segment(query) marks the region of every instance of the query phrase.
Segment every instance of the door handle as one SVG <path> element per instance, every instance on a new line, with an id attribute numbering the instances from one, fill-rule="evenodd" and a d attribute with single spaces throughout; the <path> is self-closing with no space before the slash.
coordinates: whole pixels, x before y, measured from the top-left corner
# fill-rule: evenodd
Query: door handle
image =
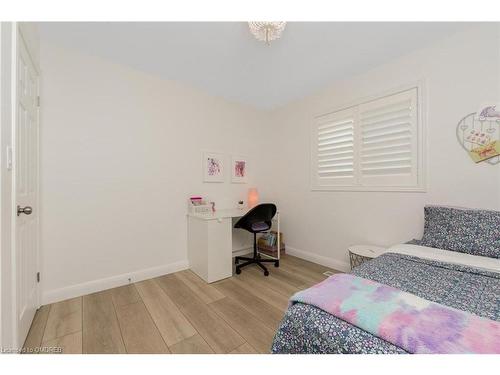
<path id="1" fill-rule="evenodd" d="M 22 213 L 27 214 L 25 215 L 29 215 L 33 212 L 32 207 L 28 206 L 27 206 L 23 208 L 18 205 L 17 208 L 17 216 L 18 216 Z"/>

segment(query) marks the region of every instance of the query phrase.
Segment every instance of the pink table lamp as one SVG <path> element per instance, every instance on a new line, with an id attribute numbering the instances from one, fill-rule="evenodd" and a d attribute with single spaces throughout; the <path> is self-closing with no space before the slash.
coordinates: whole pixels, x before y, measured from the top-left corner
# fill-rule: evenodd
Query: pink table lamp
<path id="1" fill-rule="evenodd" d="M 259 202 L 259 196 L 257 188 L 249 188 L 248 193 L 248 207 L 251 208 L 255 207 Z"/>

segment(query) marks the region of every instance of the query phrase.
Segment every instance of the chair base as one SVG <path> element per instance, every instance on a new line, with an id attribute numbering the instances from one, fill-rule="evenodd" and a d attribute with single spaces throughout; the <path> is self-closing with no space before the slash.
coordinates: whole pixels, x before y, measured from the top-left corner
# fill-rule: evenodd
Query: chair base
<path id="1" fill-rule="evenodd" d="M 259 254 L 254 254 L 253 258 L 239 256 L 235 257 L 236 270 L 236 274 L 240 274 L 241 272 L 241 268 L 245 267 L 245 266 L 253 264 L 257 264 L 264 272 L 264 275 L 267 276 L 269 275 L 269 271 L 267 269 L 263 264 L 264 263 L 274 263 L 274 267 L 279 267 L 279 260 L 271 259 L 262 259 Z M 239 266 L 239 261 L 246 261 L 240 265 Z"/>

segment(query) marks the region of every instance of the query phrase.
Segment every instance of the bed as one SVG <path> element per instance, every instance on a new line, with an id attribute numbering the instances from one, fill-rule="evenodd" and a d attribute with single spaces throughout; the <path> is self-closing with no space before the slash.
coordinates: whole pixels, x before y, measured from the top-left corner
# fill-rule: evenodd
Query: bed
<path id="1" fill-rule="evenodd" d="M 386 253 L 354 269 L 351 273 L 356 276 L 390 286 L 428 300 L 498 322 L 500 317 L 500 213 L 495 211 L 475 210 L 433 206 L 426 206 L 425 211 L 425 226 L 423 238 L 389 248 Z M 288 308 L 275 336 L 271 349 L 272 353 L 351 353 L 368 354 L 372 353 L 403 354 L 406 350 L 343 320 L 313 305 L 302 303 L 295 303 Z"/>

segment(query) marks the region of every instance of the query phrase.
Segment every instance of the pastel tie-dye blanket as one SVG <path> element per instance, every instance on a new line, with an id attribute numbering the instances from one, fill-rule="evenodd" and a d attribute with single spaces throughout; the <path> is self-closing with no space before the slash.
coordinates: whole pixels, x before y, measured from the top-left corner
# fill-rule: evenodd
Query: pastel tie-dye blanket
<path id="1" fill-rule="evenodd" d="M 296 293 L 290 300 L 291 304 L 298 302 L 313 305 L 343 320 L 385 340 L 411 353 L 500 353 L 500 322 L 488 319 L 463 311 L 432 302 L 395 288 L 349 274 L 337 274 L 310 288 Z"/>

